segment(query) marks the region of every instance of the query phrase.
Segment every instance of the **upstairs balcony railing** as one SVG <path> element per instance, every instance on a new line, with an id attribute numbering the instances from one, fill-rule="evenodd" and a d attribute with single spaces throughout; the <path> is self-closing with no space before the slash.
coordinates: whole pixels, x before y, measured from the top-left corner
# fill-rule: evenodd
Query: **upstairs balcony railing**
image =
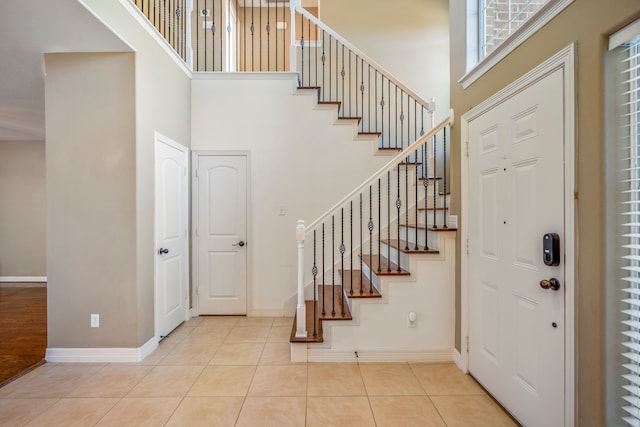
<path id="1" fill-rule="evenodd" d="M 318 19 L 317 8 L 302 8 L 297 0 L 285 3 L 271 0 L 133 0 L 141 11 L 194 72 L 297 72 L 299 87 L 317 89 L 319 103 L 337 105 L 339 117 L 357 119 L 360 134 L 379 135 L 379 149 L 403 150 L 429 130 L 429 110 L 433 108 L 432 102 L 423 99 L 370 58 Z"/>

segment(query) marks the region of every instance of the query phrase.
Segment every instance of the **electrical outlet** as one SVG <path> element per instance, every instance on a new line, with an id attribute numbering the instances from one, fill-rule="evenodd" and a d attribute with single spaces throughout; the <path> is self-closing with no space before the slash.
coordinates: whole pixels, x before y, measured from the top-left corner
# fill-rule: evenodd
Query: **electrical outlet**
<path id="1" fill-rule="evenodd" d="M 91 314 L 91 328 L 99 328 L 100 319 L 100 315 L 98 314 Z"/>
<path id="2" fill-rule="evenodd" d="M 279 205 L 278 210 L 278 215 L 281 216 L 285 216 L 286 214 L 286 206 L 284 205 Z"/>

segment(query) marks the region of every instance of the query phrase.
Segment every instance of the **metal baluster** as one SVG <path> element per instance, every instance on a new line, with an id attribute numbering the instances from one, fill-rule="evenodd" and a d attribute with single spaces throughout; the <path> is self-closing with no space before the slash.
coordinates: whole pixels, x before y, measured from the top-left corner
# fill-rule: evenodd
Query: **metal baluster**
<path id="1" fill-rule="evenodd" d="M 375 132 L 377 132 L 379 128 L 378 127 L 378 114 L 377 109 L 378 89 L 378 72 L 376 68 L 375 70 L 375 74 L 374 78 L 375 84 L 375 93 L 374 102 L 376 103 L 375 108 Z"/>
<path id="2" fill-rule="evenodd" d="M 385 147 L 384 138 L 384 107 L 385 103 L 384 98 L 384 75 L 382 75 L 382 82 L 381 93 L 382 95 L 380 103 L 381 109 L 381 127 L 382 125 L 381 134 L 381 147 L 383 148 Z"/>
<path id="3" fill-rule="evenodd" d="M 352 116 L 352 80 L 351 65 L 352 61 L 351 58 L 352 52 L 353 51 L 349 50 L 349 116 Z"/>
<path id="4" fill-rule="evenodd" d="M 325 65 L 326 61 L 325 48 L 325 30 L 322 30 L 322 41 L 323 39 L 322 48 L 322 58 L 321 56 L 322 64 L 322 101 L 326 100 L 325 99 Z"/>
<path id="5" fill-rule="evenodd" d="M 355 60 L 356 66 L 355 75 L 356 85 L 357 87 L 358 75 L 358 60 L 359 58 L 357 54 Z M 357 89 L 355 89 L 356 108 L 355 109 L 355 116 L 357 116 L 359 115 L 358 111 L 358 102 Z"/>
<path id="6" fill-rule="evenodd" d="M 359 195 L 360 207 L 360 221 L 359 225 L 360 231 L 360 284 L 360 294 L 364 293 L 363 292 L 363 251 L 362 253 L 363 247 L 363 233 L 362 229 L 363 221 L 363 198 L 362 191 Z"/>
<path id="7" fill-rule="evenodd" d="M 313 336 L 317 337 L 318 333 L 317 332 L 317 278 L 318 270 L 316 260 L 316 231 L 314 228 L 313 237 L 313 266 L 312 270 L 313 278 L 313 296 L 314 310 L 314 314 L 313 318 L 314 326 Z"/>
<path id="8" fill-rule="evenodd" d="M 331 248 L 332 262 L 331 269 L 332 275 L 331 280 L 332 286 L 331 291 L 332 289 L 332 313 L 331 311 L 332 316 L 335 316 L 335 217 L 336 216 L 332 215 L 332 241 Z"/>
<path id="9" fill-rule="evenodd" d="M 197 71 L 200 71 L 200 66 L 199 61 L 200 57 L 199 52 L 200 51 L 199 46 L 199 41 L 200 27 L 201 26 L 197 25 L 196 30 L 196 56 L 195 67 Z M 196 0 L 196 21 L 199 25 L 200 3 L 200 0 Z M 155 12 L 154 14 L 154 25 L 155 23 Z M 205 70 L 206 72 L 206 67 Z"/>
<path id="10" fill-rule="evenodd" d="M 437 180 L 437 144 L 436 135 L 434 135 L 433 138 L 433 190 L 432 188 L 433 194 L 433 228 L 438 228 L 436 220 L 437 208 L 437 184 L 436 186 Z"/>
<path id="11" fill-rule="evenodd" d="M 443 201 L 444 205 L 443 224 L 443 228 L 448 228 L 447 221 L 447 178 L 446 174 L 447 154 L 447 137 L 446 126 L 443 130 Z"/>
<path id="12" fill-rule="evenodd" d="M 429 207 L 428 206 L 428 187 L 429 183 L 428 170 L 428 144 L 429 143 L 425 142 L 422 147 L 423 157 L 423 180 L 424 192 L 425 208 Z M 425 210 L 425 231 L 424 235 L 425 239 L 425 250 L 429 250 L 428 243 L 428 210 Z"/>
<path id="13" fill-rule="evenodd" d="M 251 70 L 254 71 L 255 69 L 254 64 L 255 66 L 255 36 L 254 11 L 255 9 L 254 4 L 254 0 L 252 0 L 251 9 L 251 24 L 250 28 L 251 36 L 251 59 L 252 63 L 251 66 Z"/>
<path id="14" fill-rule="evenodd" d="M 309 47 L 308 60 L 308 85 L 311 86 L 311 26 L 312 24 L 310 20 L 308 20 L 308 43 Z M 304 16 L 301 16 L 302 20 L 305 20 Z M 317 31 L 315 34 L 317 35 Z M 304 63 L 303 66 L 304 68 Z"/>
<path id="15" fill-rule="evenodd" d="M 322 284 L 323 288 L 322 297 L 322 316 L 325 316 L 326 312 L 325 307 L 325 295 L 324 288 L 326 283 L 325 278 L 325 270 L 326 272 L 325 263 L 325 225 L 323 221 L 322 228 Z"/>
<path id="16" fill-rule="evenodd" d="M 369 263 L 369 267 L 370 273 L 373 269 L 373 244 L 372 233 L 374 228 L 374 224 L 372 220 L 372 185 L 369 186 L 369 215 L 370 213 L 368 226 L 369 234 L 369 241 L 370 251 L 369 256 L 370 260 Z M 370 275 L 370 293 L 371 291 L 372 278 Z"/>
<path id="17" fill-rule="evenodd" d="M 304 17 L 302 17 L 301 22 L 301 55 L 302 63 L 301 70 L 302 86 L 304 86 Z"/>
<path id="18" fill-rule="evenodd" d="M 353 238 L 353 200 L 351 200 L 350 203 L 350 258 L 349 256 L 350 262 L 350 294 L 353 294 Z M 344 271 L 343 274 L 344 276 Z"/>
<path id="19" fill-rule="evenodd" d="M 401 240 L 400 233 L 400 220 L 401 216 L 400 209 L 401 211 L 402 202 L 400 196 L 400 163 L 397 166 L 397 197 L 396 201 L 397 215 L 397 232 L 398 240 L 397 263 L 397 271 L 400 272 L 400 244 Z"/>
<path id="20" fill-rule="evenodd" d="M 361 59 L 361 87 L 360 85 L 361 96 L 362 116 L 364 116 L 364 92 L 365 88 L 364 81 L 364 59 Z M 360 122 L 360 126 L 362 131 L 364 131 L 364 117 Z"/>
<path id="21" fill-rule="evenodd" d="M 344 208 L 341 208 L 341 243 L 340 247 L 341 261 L 341 270 L 342 274 L 341 287 L 341 314 L 344 318 L 345 314 L 344 305 L 344 257 L 345 250 L 344 237 Z"/>
<path id="22" fill-rule="evenodd" d="M 378 270 L 377 270 L 379 274 L 381 271 L 381 224 L 382 220 L 381 215 L 381 180 L 382 179 L 378 178 Z"/>
<path id="23" fill-rule="evenodd" d="M 414 157 L 416 161 L 415 174 L 415 222 L 416 226 L 415 231 L 415 243 L 414 250 L 419 250 L 418 241 L 418 232 L 419 214 L 418 185 L 419 181 L 418 158 L 418 149 L 414 153 Z M 414 101 L 414 136 L 416 141 L 418 139 L 417 134 L 417 103 L 418 102 Z"/>
<path id="24" fill-rule="evenodd" d="M 368 80 L 367 87 L 368 107 L 367 128 L 367 132 L 371 132 L 371 89 L 370 91 L 371 85 L 371 66 L 368 66 Z M 364 121 L 363 123 L 363 132 L 364 130 Z"/>
<path id="25" fill-rule="evenodd" d="M 328 65 L 329 71 L 329 88 L 328 93 L 329 91 L 329 101 L 332 101 L 332 49 L 332 36 L 330 33 L 329 38 L 329 67 Z"/>
<path id="26" fill-rule="evenodd" d="M 409 200 L 408 177 L 408 171 L 410 164 L 410 159 L 408 155 L 405 159 L 405 222 L 407 226 L 405 228 L 405 250 L 409 250 L 409 225 Z"/>
<path id="27" fill-rule="evenodd" d="M 387 214 L 388 218 L 387 237 L 388 249 L 387 258 L 388 260 L 387 267 L 388 265 L 387 272 L 391 272 L 391 216 L 390 211 L 391 213 L 391 205 L 390 201 L 391 189 L 391 181 L 390 183 L 391 177 L 389 170 L 387 173 L 387 183 L 388 181 L 387 190 Z"/>
<path id="28" fill-rule="evenodd" d="M 282 71 L 286 71 L 287 69 L 286 61 L 287 41 L 288 43 L 287 38 L 285 33 L 283 30 L 282 44 L 283 42 L 283 67 Z M 286 15 L 288 11 L 285 8 L 285 4 L 286 3 L 282 2 L 282 13 L 283 13 L 282 17 L 283 17 L 282 21 L 286 23 Z M 288 71 L 292 71 L 294 70 L 290 70 Z"/>
<path id="29" fill-rule="evenodd" d="M 275 12 L 276 27 L 275 36 L 275 71 L 278 71 L 278 31 L 277 27 L 278 17 L 278 3 L 276 3 Z"/>
<path id="30" fill-rule="evenodd" d="M 335 49 L 336 59 L 335 63 L 336 79 L 336 100 L 340 100 L 339 97 L 339 83 L 338 79 L 339 73 L 339 42 L 336 38 L 335 45 Z"/>
<path id="31" fill-rule="evenodd" d="M 344 55 L 344 45 L 342 45 L 342 66 L 341 70 L 342 86 L 342 96 L 341 101 L 342 115 L 345 115 L 344 103 L 345 99 L 345 75 L 346 73 L 344 63 L 345 56 Z"/>
<path id="32" fill-rule="evenodd" d="M 395 123 L 395 143 L 394 147 L 398 149 L 398 121 L 396 118 Z M 394 112 L 397 116 L 398 108 L 397 110 L 398 104 L 398 86 L 394 84 L 395 88 L 395 110 Z"/>
<path id="33" fill-rule="evenodd" d="M 212 0 L 211 5 L 211 71 L 216 71 L 216 11 L 216 6 Z"/>

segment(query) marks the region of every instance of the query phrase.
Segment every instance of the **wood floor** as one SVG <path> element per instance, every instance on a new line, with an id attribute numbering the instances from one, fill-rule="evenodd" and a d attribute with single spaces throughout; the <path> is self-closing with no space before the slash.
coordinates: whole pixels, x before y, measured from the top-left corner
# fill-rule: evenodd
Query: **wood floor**
<path id="1" fill-rule="evenodd" d="M 1 287 L 0 292 L 0 385 L 33 366 L 43 362 L 47 341 L 46 287 Z"/>

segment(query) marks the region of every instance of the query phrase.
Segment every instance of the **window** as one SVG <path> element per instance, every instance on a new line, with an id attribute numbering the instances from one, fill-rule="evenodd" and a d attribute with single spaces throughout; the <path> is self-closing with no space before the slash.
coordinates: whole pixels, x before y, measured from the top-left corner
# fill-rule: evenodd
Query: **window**
<path id="1" fill-rule="evenodd" d="M 466 88 L 556 16 L 575 0 L 467 0 L 466 6 L 467 12 L 466 24 L 467 38 L 467 74 L 458 81 Z"/>
<path id="2" fill-rule="evenodd" d="M 482 4 L 479 15 L 480 21 L 479 26 L 481 33 L 481 47 L 480 58 L 484 58 L 488 54 L 494 51 L 496 47 L 506 39 L 525 22 L 531 18 L 543 5 L 549 2 L 549 0 L 480 0 Z"/>
<path id="3" fill-rule="evenodd" d="M 608 150 L 613 160 L 607 165 L 613 172 L 611 189 L 615 192 L 616 204 L 607 208 L 611 214 L 611 234 L 615 235 L 616 255 L 616 270 L 609 274 L 608 291 L 617 311 L 613 334 L 618 354 L 615 368 L 611 374 L 616 385 L 614 392 L 615 418 L 608 419 L 616 425 L 622 425 L 621 418 L 626 425 L 640 426 L 640 35 L 640 25 L 636 23 L 611 36 L 608 66 L 612 81 L 607 88 L 609 102 L 613 110 L 606 122 L 612 127 Z"/>

